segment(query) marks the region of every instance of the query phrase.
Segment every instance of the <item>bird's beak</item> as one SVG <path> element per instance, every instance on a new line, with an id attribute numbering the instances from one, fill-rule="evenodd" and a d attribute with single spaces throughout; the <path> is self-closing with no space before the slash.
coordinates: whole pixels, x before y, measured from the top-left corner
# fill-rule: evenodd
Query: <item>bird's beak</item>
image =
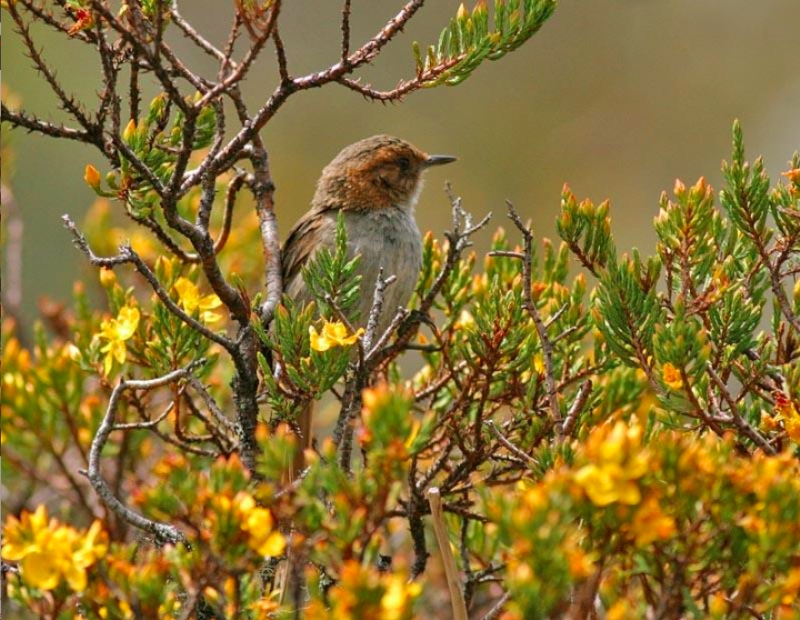
<path id="1" fill-rule="evenodd" d="M 424 162 L 425 167 L 437 166 L 447 164 L 456 161 L 457 159 L 456 157 L 447 155 L 430 155 Z"/>

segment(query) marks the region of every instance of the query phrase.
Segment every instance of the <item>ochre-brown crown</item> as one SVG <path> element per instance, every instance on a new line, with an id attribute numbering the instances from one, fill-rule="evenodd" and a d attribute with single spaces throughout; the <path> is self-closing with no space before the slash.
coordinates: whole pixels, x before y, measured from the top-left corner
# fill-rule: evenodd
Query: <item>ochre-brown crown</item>
<path id="1" fill-rule="evenodd" d="M 316 208 L 334 208 L 360 210 L 410 206 L 419 188 L 422 174 L 427 167 L 452 162 L 455 158 L 448 156 L 431 156 L 405 141 L 386 135 L 378 135 L 357 142 L 344 148 L 323 171 L 319 181 L 313 203 Z"/>

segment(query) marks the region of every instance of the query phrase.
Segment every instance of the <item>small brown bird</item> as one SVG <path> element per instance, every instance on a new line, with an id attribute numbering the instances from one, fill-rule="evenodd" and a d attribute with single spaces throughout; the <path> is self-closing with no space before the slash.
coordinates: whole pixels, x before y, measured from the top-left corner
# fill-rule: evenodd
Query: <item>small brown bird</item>
<path id="1" fill-rule="evenodd" d="M 387 288 L 382 312 L 377 325 L 376 336 L 380 336 L 388 327 L 399 306 L 405 306 L 413 293 L 421 269 L 422 257 L 421 236 L 413 213 L 422 185 L 422 175 L 427 168 L 456 161 L 454 156 L 429 155 L 405 141 L 386 135 L 377 135 L 347 146 L 325 167 L 319 180 L 311 208 L 292 228 L 282 250 L 282 269 L 285 292 L 295 301 L 305 303 L 313 301 L 302 276 L 302 268 L 322 247 L 334 251 L 338 213 L 343 212 L 350 256 L 361 255 L 357 273 L 362 276 L 360 299 L 353 309 L 362 327 L 368 319 L 373 301 L 373 291 L 381 267 L 385 277 L 396 275 L 396 281 Z M 310 406 L 298 420 L 303 446 L 310 446 Z M 302 460 L 295 464 L 295 474 L 302 468 Z"/>

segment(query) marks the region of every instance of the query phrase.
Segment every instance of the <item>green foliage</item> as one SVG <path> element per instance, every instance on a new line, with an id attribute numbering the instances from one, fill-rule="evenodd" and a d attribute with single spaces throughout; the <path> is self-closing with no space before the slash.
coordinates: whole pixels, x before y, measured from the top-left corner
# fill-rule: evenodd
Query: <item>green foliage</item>
<path id="1" fill-rule="evenodd" d="M 424 55 L 416 41 L 413 45 L 416 67 L 417 79 L 423 87 L 435 87 L 443 84 L 451 86 L 461 83 L 485 60 L 497 60 L 518 48 L 534 35 L 555 10 L 556 0 L 495 0 L 493 25 L 490 25 L 490 18 L 485 0 L 479 0 L 470 14 L 462 4 L 448 27 L 442 30 L 437 44 L 428 47 Z"/>
<path id="2" fill-rule="evenodd" d="M 567 244 L 571 250 L 586 268 L 596 275 L 603 269 L 609 261 L 614 260 L 616 252 L 611 234 L 609 213 L 610 205 L 608 200 L 596 207 L 589 199 L 580 203 L 566 185 L 562 191 L 561 213 L 556 223 L 558 233 Z"/>
<path id="3" fill-rule="evenodd" d="M 340 210 L 337 221 L 335 250 L 331 251 L 327 248 L 321 248 L 315 252 L 314 257 L 303 269 L 303 277 L 307 287 L 317 302 L 321 317 L 330 318 L 335 316 L 334 307 L 346 315 L 354 322 L 363 317 L 351 316 L 351 311 L 359 298 L 361 276 L 356 274 L 360 256 L 350 256 L 347 246 L 347 232 L 344 220 L 344 215 Z"/>
<path id="4" fill-rule="evenodd" d="M 192 140 L 187 148 L 194 151 L 208 147 L 216 135 L 218 122 L 216 110 L 210 104 L 200 108 L 188 123 L 185 113 L 178 109 L 173 115 L 164 93 L 152 99 L 144 119 L 131 119 L 120 136 L 126 148 L 118 153 L 120 163 L 118 168 L 109 171 L 105 178 L 105 182 L 109 189 L 103 189 L 99 183 L 89 183 L 98 195 L 123 201 L 135 219 L 145 221 L 152 219 L 157 212 L 155 208 L 158 196 L 153 190 L 153 178 L 165 185 L 171 182 L 186 135 Z M 200 99 L 199 94 L 187 99 L 187 104 Z M 145 168 L 150 174 L 144 173 Z"/>
<path id="5" fill-rule="evenodd" d="M 285 298 L 285 303 L 277 308 L 270 335 L 263 334 L 264 342 L 273 350 L 283 376 L 277 379 L 271 366 L 263 355 L 259 357 L 267 400 L 276 419 L 281 420 L 292 419 L 308 400 L 314 399 L 331 389 L 344 373 L 350 358 L 350 349 L 340 347 L 322 353 L 311 348 L 308 331 L 315 322 L 315 305 L 311 304 L 301 307 Z"/>
<path id="6" fill-rule="evenodd" d="M 656 325 L 663 321 L 663 311 L 660 305 L 656 289 L 657 279 L 660 272 L 660 262 L 654 257 L 648 260 L 645 266 L 638 251 L 634 251 L 633 257 L 624 256 L 620 261 L 615 260 L 600 274 L 600 281 L 595 293 L 593 312 L 594 323 L 603 335 L 608 346 L 622 362 L 639 367 L 648 367 L 648 357 L 652 354 L 652 341 Z"/>
<path id="7" fill-rule="evenodd" d="M 362 293 L 340 215 L 334 249 L 320 248 L 302 274 L 316 302 L 305 305 L 261 293 L 264 267 L 251 257 L 223 254 L 237 191 L 247 186 L 256 201 L 255 215 L 237 222 L 237 242 L 274 249 L 270 176 L 258 132 L 289 94 L 334 80 L 369 96 L 390 100 L 414 88 L 463 82 L 483 60 L 495 60 L 527 41 L 553 12 L 553 0 L 497 0 L 492 20 L 483 1 L 470 14 L 463 7 L 424 57 L 416 44 L 417 76 L 391 93 L 375 93 L 342 74 L 366 61 L 408 21 L 393 21 L 365 47 L 349 53 L 349 2 L 342 21 L 344 61 L 308 78 L 292 78 L 281 65 L 281 83 L 258 117 L 249 118 L 235 79 L 184 99 L 159 61 L 169 3 L 126 3 L 121 21 L 75 0 L 76 27 L 62 27 L 81 43 L 124 30 L 129 52 L 161 81 L 165 91 L 123 129 L 83 118 L 85 142 L 100 139 L 111 169 L 104 178 L 89 165 L 84 178 L 99 196 L 123 201 L 126 213 L 161 243 L 108 248 L 110 219 L 101 212 L 74 241 L 98 267 L 105 303 L 96 311 L 83 284 L 76 287 L 74 309 L 59 311 L 25 344 L 9 319 L 2 325 L 3 560 L 14 564 L 5 581 L 11 607 L 43 618 L 212 617 L 280 618 L 295 614 L 284 593 L 296 582 L 307 619 L 435 617 L 446 579 L 461 583 L 468 605 L 494 604 L 502 591 L 503 620 L 560 617 L 795 617 L 800 574 L 800 156 L 794 155 L 784 183 L 772 184 L 759 160 L 748 163 L 738 122 L 720 200 L 703 179 L 661 197 L 655 252 L 618 256 L 610 226 L 610 202 L 579 201 L 565 186 L 557 228 L 563 242 L 536 241 L 512 208 L 511 218 L 523 242 L 499 229 L 484 260 L 463 252 L 476 228 L 453 198 L 454 225 L 445 242 L 425 236 L 421 274 L 408 318 L 378 351 L 363 351 L 353 310 Z M 236 23 L 260 43 L 239 65 L 226 56 L 220 75 L 243 76 L 268 39 L 286 61 L 276 28 L 277 4 L 239 3 Z M 319 431 L 301 478 L 292 471 L 298 413 L 328 393 L 339 418 L 332 438 Z M 432 520 L 451 538 L 436 553 L 457 552 L 458 574 L 440 575 L 427 565 Z M 231 98 L 244 127 L 226 147 L 222 100 L 207 95 L 215 89 Z M 428 498 L 434 490 L 443 499 L 444 519 L 432 512 Z M 116 66 L 103 65 L 112 104 Z M 246 158 L 253 171 L 226 172 Z M 197 77 L 175 62 L 180 79 Z"/>

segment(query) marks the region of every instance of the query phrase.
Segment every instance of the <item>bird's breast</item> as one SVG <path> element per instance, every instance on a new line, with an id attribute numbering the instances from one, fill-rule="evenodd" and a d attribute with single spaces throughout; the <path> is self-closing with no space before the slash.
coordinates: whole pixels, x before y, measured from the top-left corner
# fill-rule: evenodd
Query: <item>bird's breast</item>
<path id="1" fill-rule="evenodd" d="M 374 288 L 380 269 L 383 268 L 384 278 L 394 274 L 396 281 L 386 289 L 383 308 L 378 331 L 382 332 L 388 326 L 399 307 L 407 304 L 413 292 L 421 270 L 422 254 L 421 236 L 413 215 L 408 208 L 391 208 L 351 213 L 346 213 L 347 239 L 353 255 L 360 254 L 359 272 L 362 276 L 360 303 L 360 323 L 365 325 L 372 305 Z"/>

